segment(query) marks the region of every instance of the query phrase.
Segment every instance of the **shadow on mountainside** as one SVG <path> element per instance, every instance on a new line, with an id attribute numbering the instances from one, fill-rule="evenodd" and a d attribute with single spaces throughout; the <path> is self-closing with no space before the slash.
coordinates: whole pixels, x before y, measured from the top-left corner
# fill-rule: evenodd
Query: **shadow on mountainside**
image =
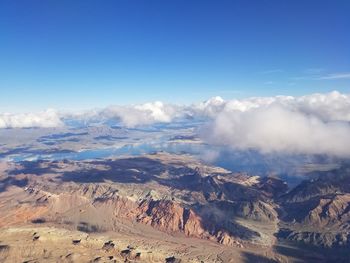
<path id="1" fill-rule="evenodd" d="M 0 193 L 6 191 L 8 187 L 13 186 L 24 187 L 28 185 L 28 180 L 27 178 L 19 179 L 8 177 L 7 177 L 2 180 L 0 180 Z"/>
<path id="2" fill-rule="evenodd" d="M 157 183 L 174 189 L 201 192 L 205 198 L 209 200 L 213 195 L 215 199 L 223 196 L 229 200 L 234 200 L 238 203 L 245 200 L 257 200 L 260 194 L 255 190 L 249 187 L 231 182 L 219 183 L 211 177 L 202 177 L 199 170 L 183 166 L 169 164 L 165 164 L 160 161 L 145 157 L 134 157 L 114 160 L 99 160 L 80 162 L 72 162 L 73 171 L 68 171 L 63 167 L 69 166 L 69 161 L 35 161 L 31 162 L 27 161 L 21 162 L 21 166 L 9 172 L 13 175 L 29 174 L 40 176 L 46 174 L 52 174 L 56 182 L 93 183 L 103 183 L 107 180 L 117 183 L 130 184 L 142 184 L 153 181 Z M 204 213 L 202 208 L 198 207 L 192 207 L 190 208 L 203 218 L 202 223 L 202 227 L 210 233 L 214 234 L 221 230 L 224 230 L 234 236 L 244 239 L 251 239 L 259 236 L 260 234 L 235 222 L 233 215 L 227 212 L 227 208 L 232 209 L 232 205 L 226 206 L 221 205 L 227 200 L 223 200 L 219 203 L 213 202 L 212 206 L 216 208 Z M 14 181 L 7 181 L 6 185 L 13 183 L 21 183 Z"/>
<path id="3" fill-rule="evenodd" d="M 50 162 L 42 160 L 38 160 L 40 161 L 26 161 L 20 162 L 20 166 L 8 172 L 9 175 L 30 174 L 39 176 L 45 174 L 51 173 L 53 174 L 58 173 L 60 168 L 57 163 L 58 162 Z"/>
<path id="4" fill-rule="evenodd" d="M 268 258 L 264 256 L 255 254 L 250 252 L 242 252 L 243 260 L 246 263 L 277 263 L 279 262 L 273 259 Z"/>
<path id="5" fill-rule="evenodd" d="M 283 241 L 278 243 L 278 244 L 274 246 L 274 250 L 281 255 L 285 256 L 289 258 L 293 258 L 299 262 L 316 263 L 345 263 L 349 262 L 350 255 L 350 251 L 346 248 L 332 248 L 320 247 L 307 244 L 300 242 L 285 242 Z"/>

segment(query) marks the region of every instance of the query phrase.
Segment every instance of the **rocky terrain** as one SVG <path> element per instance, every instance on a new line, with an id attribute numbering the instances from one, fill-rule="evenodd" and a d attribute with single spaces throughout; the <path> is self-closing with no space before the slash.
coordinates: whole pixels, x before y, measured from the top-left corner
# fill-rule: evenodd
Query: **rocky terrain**
<path id="1" fill-rule="evenodd" d="M 305 181 L 298 186 L 283 197 L 282 201 L 285 212 L 283 219 L 286 229 L 282 229 L 280 234 L 290 240 L 298 241 L 312 245 L 330 248 L 349 248 L 350 244 L 350 230 L 349 226 L 350 218 L 350 171 L 347 167 L 330 172 L 321 173 L 316 179 Z"/>
<path id="2" fill-rule="evenodd" d="M 3 262 L 16 262 L 19 257 L 27 262 L 123 262 L 290 262 L 326 262 L 330 260 L 343 260 L 349 247 L 349 182 L 350 174 L 346 168 L 333 172 L 325 172 L 318 178 L 305 181 L 289 192 L 286 183 L 276 177 L 264 177 L 252 176 L 242 173 L 233 173 L 221 168 L 207 165 L 186 154 L 180 155 L 158 153 L 132 157 L 78 161 L 44 161 L 2 162 L 0 168 L 0 226 L 2 230 L 0 237 L 0 251 Z M 327 254 L 319 253 L 316 248 L 339 249 L 338 258 L 327 258 Z M 311 247 L 305 252 L 296 246 L 301 243 Z M 14 252 L 20 248 L 24 251 L 21 255 Z"/>

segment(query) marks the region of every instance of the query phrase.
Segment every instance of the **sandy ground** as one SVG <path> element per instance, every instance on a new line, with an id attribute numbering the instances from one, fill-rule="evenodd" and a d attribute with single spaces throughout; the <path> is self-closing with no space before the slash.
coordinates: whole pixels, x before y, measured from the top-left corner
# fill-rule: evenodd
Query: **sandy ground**
<path id="1" fill-rule="evenodd" d="M 0 234 L 0 262 L 125 262 L 133 261 L 144 262 L 166 262 L 166 258 L 174 256 L 184 262 L 250 262 L 254 258 L 261 261 L 254 262 L 275 262 L 268 259 L 272 257 L 278 260 L 278 262 L 288 262 L 277 256 L 269 248 L 240 249 L 219 245 L 212 242 L 185 237 L 177 236 L 172 236 L 152 230 L 147 229 L 139 236 L 110 232 L 96 234 L 91 234 L 52 227 L 21 226 L 21 227 L 2 228 Z M 111 240 L 116 246 L 109 250 L 103 249 L 103 244 Z M 129 248 L 132 247 L 131 251 L 129 256 L 122 256 L 121 252 Z M 79 244 L 73 244 L 73 240 L 80 240 Z M 140 258 L 134 259 L 139 252 Z"/>

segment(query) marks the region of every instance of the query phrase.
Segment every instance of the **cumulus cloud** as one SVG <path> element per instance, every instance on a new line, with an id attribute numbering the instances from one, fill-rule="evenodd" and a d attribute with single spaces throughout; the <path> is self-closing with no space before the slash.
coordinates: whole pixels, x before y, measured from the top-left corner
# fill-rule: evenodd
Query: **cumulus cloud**
<path id="1" fill-rule="evenodd" d="M 157 102 L 141 104 L 140 105 L 122 106 L 112 106 L 108 107 L 100 112 L 101 116 L 106 119 L 111 119 L 116 118 L 120 120 L 125 126 L 129 127 L 133 127 L 141 125 L 148 125 L 156 123 L 166 123 L 170 122 L 177 116 L 182 113 L 178 106 L 167 104 L 157 101 Z"/>
<path id="2" fill-rule="evenodd" d="M 314 94 L 302 97 L 295 99 L 295 107 L 299 108 L 303 112 L 313 115 L 317 116 L 325 121 L 350 121 L 350 96 L 348 95 L 342 94 L 334 90 L 333 92 L 325 94 Z"/>
<path id="3" fill-rule="evenodd" d="M 39 113 L 15 114 L 0 114 L 0 128 L 49 127 L 54 127 L 76 123 L 87 125 L 99 123 L 117 123 L 126 127 L 132 127 L 150 125 L 157 123 L 170 123 L 178 120 L 190 122 L 198 120 L 207 122 L 199 128 L 203 140 L 213 145 L 227 145 L 232 148 L 241 150 L 250 149 L 258 150 L 263 153 L 278 152 L 314 154 L 325 154 L 339 156 L 350 156 L 350 96 L 334 91 L 326 94 L 314 94 L 297 97 L 290 96 L 256 97 L 241 99 L 225 100 L 220 97 L 215 97 L 203 102 L 186 106 L 154 102 L 136 105 L 118 106 L 112 106 L 102 109 L 97 109 L 81 112 L 61 113 L 51 110 Z M 216 156 L 211 153 L 207 153 L 208 160 Z"/>
<path id="4" fill-rule="evenodd" d="M 310 115 L 314 115 L 325 121 L 350 121 L 350 95 L 342 94 L 337 91 L 332 92 L 323 94 L 319 93 L 299 97 L 287 96 L 261 97 L 254 97 L 238 100 L 237 99 L 225 101 L 219 97 L 215 97 L 194 107 L 198 111 L 207 116 L 216 117 L 221 111 L 238 111 L 243 112 L 258 108 L 261 108 L 274 105 L 302 112 Z"/>
<path id="5" fill-rule="evenodd" d="M 114 105 L 101 109 L 86 110 L 77 112 L 61 113 L 62 118 L 66 123 L 70 123 L 74 122 L 86 125 L 102 123 L 116 123 L 129 128 L 140 126 L 151 125 L 157 123 L 170 123 L 174 118 L 182 116 L 182 112 L 183 106 L 162 103 L 159 101 L 147 103 L 132 105 L 126 105 L 122 106 L 118 105 Z"/>
<path id="6" fill-rule="evenodd" d="M 194 104 L 190 109 L 187 109 L 191 112 L 192 110 L 192 114 L 193 116 L 210 117 L 215 117 L 218 113 L 222 111 L 223 107 L 225 106 L 225 102 L 221 97 L 217 96 L 215 97 L 209 99 L 209 100 L 202 102 L 198 104 Z"/>
<path id="7" fill-rule="evenodd" d="M 40 127 L 45 128 L 62 126 L 63 124 L 59 116 L 55 110 L 50 109 L 44 112 L 34 113 L 26 113 L 16 114 L 4 113 L 0 113 L 0 128 L 21 128 Z"/>
<path id="8" fill-rule="evenodd" d="M 266 98 L 253 98 L 242 100 L 237 100 L 227 101 L 221 110 L 206 128 L 203 133 L 205 139 L 212 144 L 227 145 L 237 149 L 255 149 L 264 153 L 279 152 L 314 154 L 326 154 L 338 156 L 350 156 L 350 127 L 349 123 L 350 105 L 350 97 L 336 92 L 332 92 L 327 94 L 317 94 L 300 97 L 281 96 Z"/>

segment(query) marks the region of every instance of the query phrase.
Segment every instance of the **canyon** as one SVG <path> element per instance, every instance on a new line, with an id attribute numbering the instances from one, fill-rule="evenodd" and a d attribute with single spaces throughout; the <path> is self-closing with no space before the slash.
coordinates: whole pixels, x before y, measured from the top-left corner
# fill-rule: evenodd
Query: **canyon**
<path id="1" fill-rule="evenodd" d="M 266 262 L 327 262 L 331 260 L 344 260 L 349 243 L 349 187 L 350 174 L 348 169 L 326 172 L 317 178 L 304 181 L 290 190 L 285 182 L 275 176 L 260 177 L 243 173 L 234 173 L 220 167 L 208 165 L 187 154 L 160 153 L 117 158 L 76 161 L 61 160 L 55 161 L 43 160 L 1 164 L 0 197 L 1 218 L 0 225 L 2 232 L 0 239 L 1 251 L 10 260 L 19 245 L 12 241 L 14 235 L 22 240 L 20 246 L 40 246 L 45 253 L 39 253 L 36 247 L 27 258 L 28 262 L 45 261 L 77 262 L 81 260 L 143 262 L 176 262 L 249 262 L 249 257 Z M 65 238 L 69 240 L 61 247 L 67 249 L 59 254 L 51 253 L 55 243 Z M 340 250 L 335 258 L 327 258 L 327 254 L 317 252 L 319 248 Z M 297 253 L 285 253 L 293 249 L 300 252 L 299 244 L 305 244 L 308 250 L 304 258 Z M 117 245 L 106 252 L 103 244 L 109 240 Z M 88 246 L 95 246 L 101 245 L 94 253 L 85 251 Z M 34 233 L 41 233 L 37 240 L 33 241 Z M 73 240 L 81 240 L 78 245 L 72 245 Z M 132 251 L 128 246 L 137 247 Z M 201 246 L 206 248 L 198 253 Z M 47 238 L 51 243 L 46 246 Z"/>

